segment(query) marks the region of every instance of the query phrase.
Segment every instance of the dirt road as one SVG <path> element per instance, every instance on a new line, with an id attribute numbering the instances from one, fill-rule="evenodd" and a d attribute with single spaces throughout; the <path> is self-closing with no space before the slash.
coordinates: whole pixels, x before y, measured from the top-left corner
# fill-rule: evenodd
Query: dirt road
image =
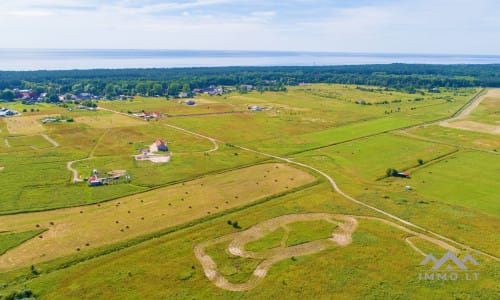
<path id="1" fill-rule="evenodd" d="M 303 213 L 286 215 L 269 219 L 255 225 L 244 231 L 233 233 L 208 241 L 197 244 L 194 248 L 194 253 L 204 269 L 205 276 L 218 287 L 224 289 L 232 291 L 244 291 L 254 288 L 263 280 L 271 266 L 280 261 L 293 257 L 314 254 L 335 246 L 345 247 L 352 243 L 352 235 L 358 226 L 358 219 L 378 221 L 403 231 L 411 236 L 403 239 L 411 248 L 425 257 L 427 254 L 410 241 L 410 238 L 419 238 L 430 242 L 442 248 L 457 254 L 459 253 L 459 249 L 440 240 L 421 233 L 416 232 L 405 227 L 385 219 L 373 217 L 323 213 Z M 227 252 L 234 256 L 262 260 L 254 270 L 249 280 L 243 283 L 230 283 L 219 270 L 217 264 L 206 251 L 207 248 L 220 243 L 228 243 Z M 293 246 L 287 247 L 285 245 L 289 230 L 287 225 L 296 222 L 313 221 L 324 220 L 337 225 L 330 238 L 316 240 Z M 245 250 L 245 244 L 258 240 L 275 231 L 282 227 L 285 231 L 281 246 L 260 251 L 251 251 Z"/>
<path id="2" fill-rule="evenodd" d="M 434 236 L 440 239 L 456 245 L 461 248 L 481 254 L 496 261 L 500 261 L 498 257 L 492 255 L 480 250 L 476 249 L 447 237 L 405 220 L 385 211 L 358 200 L 342 191 L 331 177 L 324 172 L 312 166 L 302 163 L 294 161 L 288 158 L 281 157 L 271 154 L 251 149 L 243 146 L 233 145 L 235 147 L 250 152 L 258 154 L 279 160 L 306 168 L 311 170 L 325 178 L 336 192 L 345 198 L 357 204 L 361 205 L 408 226 L 418 229 L 426 233 Z M 224 142 L 209 136 L 204 135 L 179 127 L 171 125 L 167 125 L 167 126 L 190 134 L 208 139 L 215 144 Z M 112 110 L 108 110 L 117 113 L 121 113 Z"/>

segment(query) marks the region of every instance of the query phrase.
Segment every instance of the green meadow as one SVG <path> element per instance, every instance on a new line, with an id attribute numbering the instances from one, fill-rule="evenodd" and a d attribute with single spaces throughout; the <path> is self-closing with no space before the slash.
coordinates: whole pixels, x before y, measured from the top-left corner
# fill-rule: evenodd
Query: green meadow
<path id="1" fill-rule="evenodd" d="M 440 126 L 438 122 L 450 117 L 482 90 L 474 88 L 466 89 L 441 88 L 439 93 L 421 90 L 410 93 L 369 86 L 315 84 L 308 86 L 289 87 L 287 92 L 267 92 L 231 93 L 220 96 L 196 95 L 194 107 L 186 105 L 182 99 L 136 97 L 130 100 L 99 101 L 98 106 L 111 111 L 70 110 L 51 104 L 28 106 L 13 104 L 11 108 L 20 111 L 27 109 L 22 115 L 0 121 L 0 218 L 11 221 L 0 223 L 0 298 L 27 288 L 39 299 L 338 299 L 493 299 L 497 298 L 500 269 L 498 182 L 500 161 L 498 135 Z M 130 218 L 136 211 L 121 211 L 127 207 L 141 207 L 141 217 L 159 217 L 151 226 L 137 225 L 139 231 L 131 237 L 103 226 L 98 245 L 91 244 L 44 259 L 35 253 L 28 253 L 35 263 L 7 269 L 1 267 L 11 252 L 36 241 L 41 243 L 52 228 L 65 231 L 64 213 L 70 210 L 77 215 L 67 219 L 94 226 L 104 221 L 86 212 L 112 207 Z M 265 274 L 257 271 L 264 260 L 237 255 L 229 250 L 231 243 L 227 240 L 207 246 L 205 252 L 217 266 L 217 272 L 231 284 L 244 285 L 243 291 L 235 291 L 217 286 L 209 277 L 205 263 L 194 254 L 197 245 L 240 233 L 272 218 L 307 213 L 339 214 L 357 220 L 350 237 L 335 236 L 347 225 L 323 220 L 299 221 L 280 226 L 242 246 L 245 251 L 273 253 L 281 248 L 302 247 L 320 239 L 326 246 L 307 255 L 295 255 L 274 261 Z M 429 230 L 446 237 L 436 239 L 455 250 L 459 258 L 470 252 L 479 263 L 479 280 L 436 281 L 420 280 L 418 274 L 431 268 L 419 265 L 425 254 L 431 253 L 439 259 L 448 250 L 421 237 L 436 238 Z M 81 179 L 89 177 L 94 169 L 101 171 L 126 170 L 131 182 L 95 187 L 73 180 L 73 169 Z M 136 160 L 157 138 L 165 141 L 169 149 L 170 163 L 156 163 L 146 160 Z M 487 98 L 468 116 L 474 121 L 492 125 L 497 123 L 497 102 Z M 343 192 L 361 202 L 382 210 L 384 214 L 354 202 L 337 193 L 323 176 L 311 168 L 281 161 L 268 155 L 280 156 L 316 169 L 331 177 Z M 73 118 L 74 122 L 42 124 L 39 119 L 53 115 L 63 115 Z M 159 120 L 142 120 L 129 115 L 142 111 L 163 113 Z M 160 217 L 173 205 L 184 205 L 182 213 Z M 387 176 L 388 168 L 409 173 L 410 178 Z M 149 210 L 140 203 L 154 200 L 157 206 Z M 389 214 L 415 224 L 417 228 L 390 218 Z M 290 167 L 290 172 L 284 173 L 277 161 Z M 50 224 L 44 213 L 54 216 L 55 224 Z M 262 111 L 248 110 L 253 105 L 264 107 Z M 310 179 L 299 185 L 299 175 Z M 239 146 L 262 152 L 246 151 Z M 136 217 L 133 224 L 143 224 Z"/>

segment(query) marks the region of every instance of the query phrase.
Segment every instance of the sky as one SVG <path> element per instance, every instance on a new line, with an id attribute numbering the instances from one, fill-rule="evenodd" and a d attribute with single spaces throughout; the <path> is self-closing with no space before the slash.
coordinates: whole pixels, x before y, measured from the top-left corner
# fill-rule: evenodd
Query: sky
<path id="1" fill-rule="evenodd" d="M 177 0 L 171 1 L 149 0 L 140 1 L 136 0 L 1 0 L 0 5 L 0 48 L 122 49 L 162 49 L 302 51 L 389 53 L 446 54 L 500 54 L 500 1 L 496 0 L 372 0 L 311 0 L 268 1 L 260 0 L 247 1 L 235 0 Z"/>

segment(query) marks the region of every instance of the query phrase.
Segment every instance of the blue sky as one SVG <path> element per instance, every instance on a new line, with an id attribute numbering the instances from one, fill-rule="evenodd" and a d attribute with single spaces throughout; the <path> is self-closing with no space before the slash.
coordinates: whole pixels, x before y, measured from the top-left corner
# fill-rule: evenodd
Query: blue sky
<path id="1" fill-rule="evenodd" d="M 0 5 L 0 48 L 46 48 L 177 49 L 252 50 L 285 50 L 341 52 L 418 53 L 500 54 L 500 1 L 494 0 L 422 0 L 418 1 L 400 0 L 349 1 L 333 0 L 249 1 L 231 0 L 178 0 L 170 1 L 148 0 L 114 0 L 108 1 L 86 0 L 1 0 Z"/>

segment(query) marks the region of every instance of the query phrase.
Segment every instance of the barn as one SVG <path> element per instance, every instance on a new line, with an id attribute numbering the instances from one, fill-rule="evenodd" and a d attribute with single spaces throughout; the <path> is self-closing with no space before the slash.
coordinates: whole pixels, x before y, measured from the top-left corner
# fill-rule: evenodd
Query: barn
<path id="1" fill-rule="evenodd" d="M 150 144 L 150 149 L 149 149 L 151 153 L 155 152 L 159 152 L 159 151 L 163 152 L 167 152 L 168 151 L 168 147 L 166 146 L 165 142 L 160 139 L 157 139 L 151 146 Z"/>

